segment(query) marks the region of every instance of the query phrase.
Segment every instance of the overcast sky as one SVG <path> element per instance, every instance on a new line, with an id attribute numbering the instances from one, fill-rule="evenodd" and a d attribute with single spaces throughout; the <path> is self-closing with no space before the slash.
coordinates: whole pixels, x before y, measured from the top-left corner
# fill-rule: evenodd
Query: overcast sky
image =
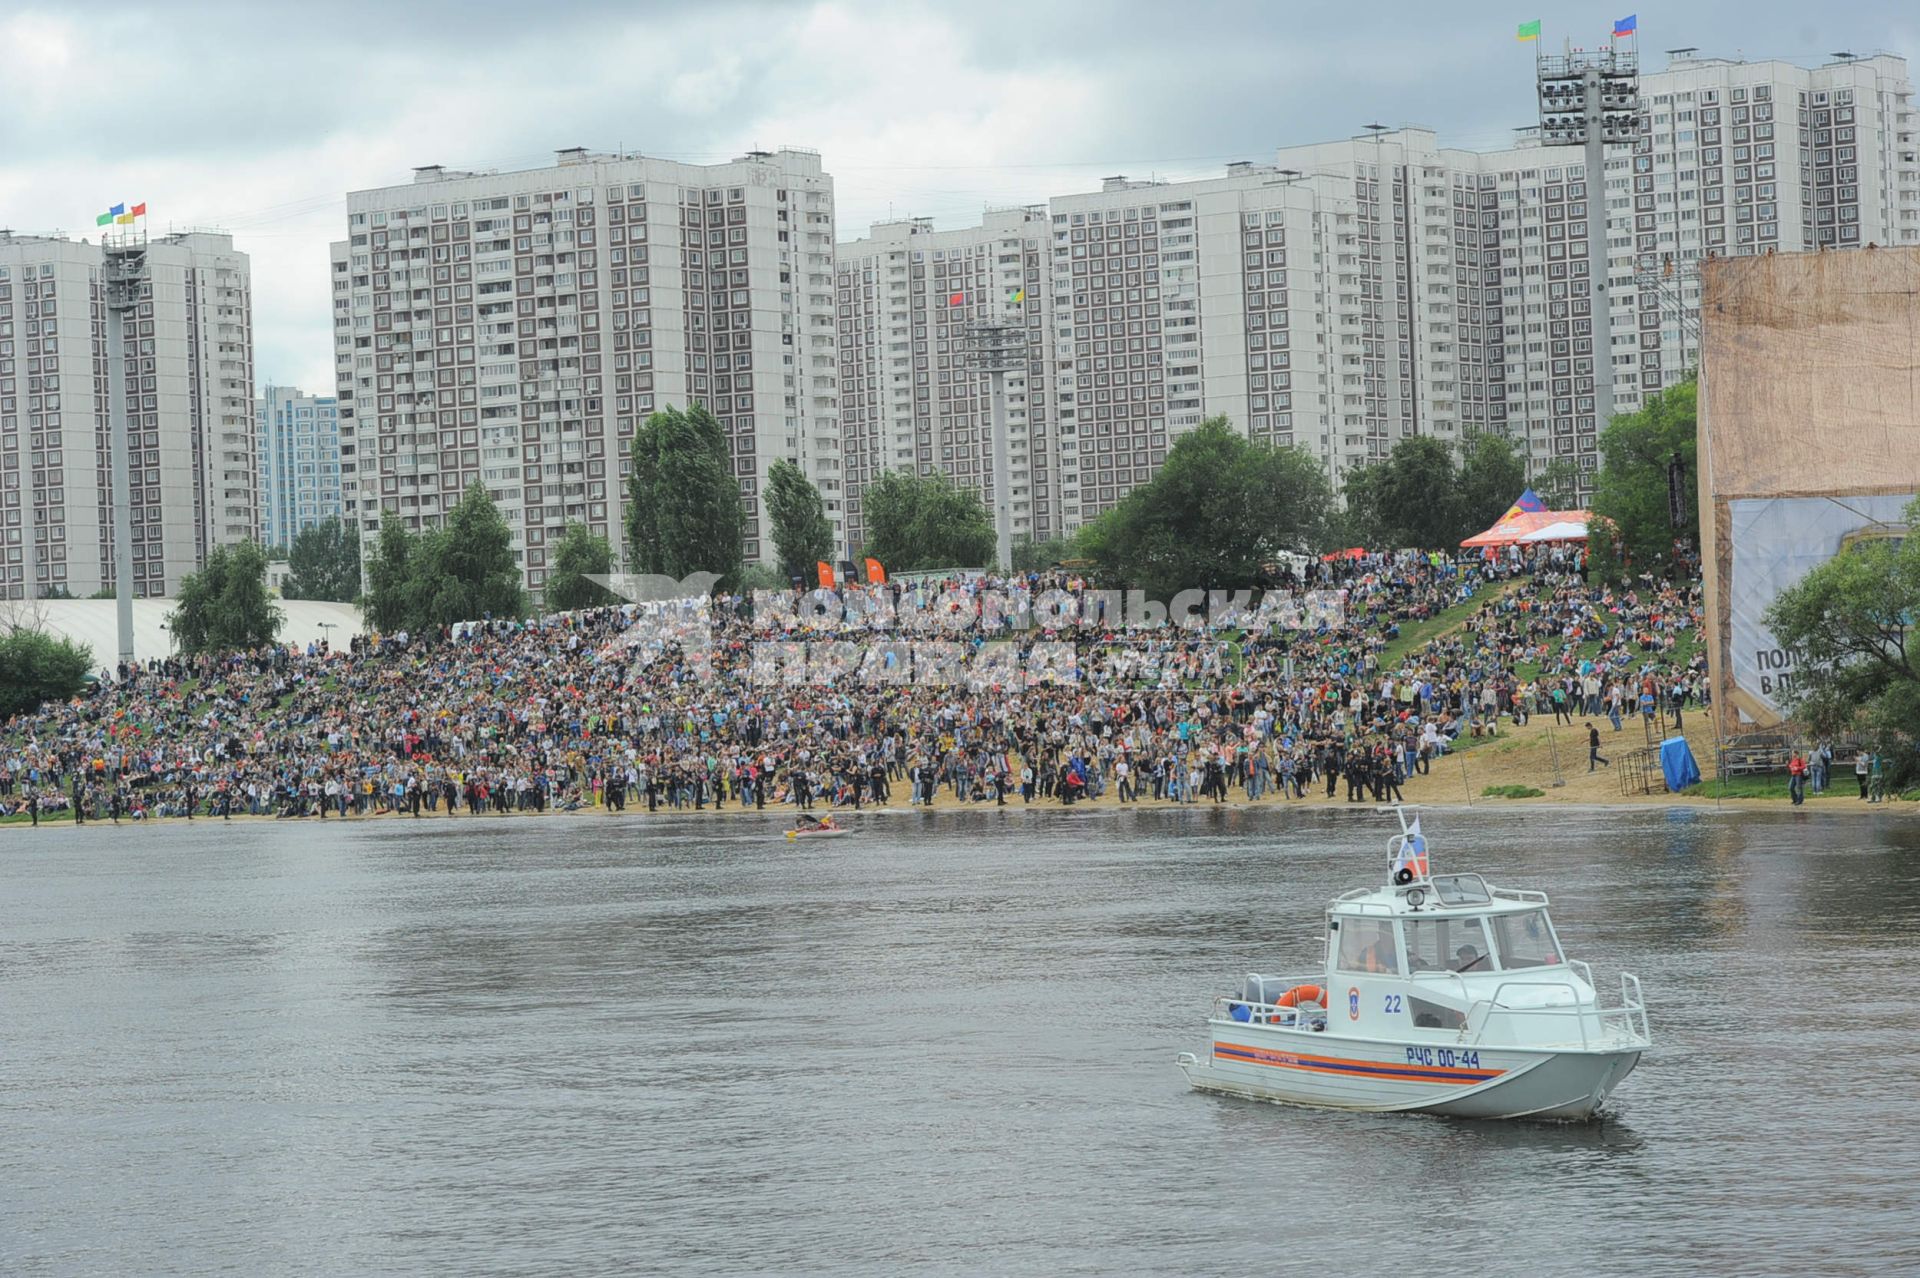
<path id="1" fill-rule="evenodd" d="M 226 228 L 252 257 L 258 378 L 332 392 L 327 243 L 344 235 L 345 191 L 406 181 L 414 165 L 523 169 L 550 161 L 555 147 L 620 148 L 691 161 L 725 160 L 753 147 L 811 146 L 835 178 L 841 239 L 886 216 L 930 215 L 943 227 L 969 224 L 983 208 L 1094 188 L 1105 174 L 1195 176 L 1290 145 L 1353 135 L 1369 122 L 1432 126 L 1444 144 L 1491 149 L 1535 118 L 1530 47 L 1514 40 L 1516 24 L 1540 16 L 1548 42 L 1596 46 L 1633 4 L 1301 4 L 1288 0 L 953 0 L 949 3 L 771 0 L 619 0 L 613 3 L 504 3 L 494 0 L 46 5 L 0 0 L 0 228 L 93 236 L 95 214 L 118 200 L 147 200 L 155 233 L 188 227 Z M 1778 0 L 1695 0 L 1638 12 L 1644 68 L 1664 66 L 1664 48 L 1695 46 L 1709 54 L 1823 62 L 1832 51 L 1920 53 L 1920 7 L 1911 0 L 1853 0 L 1829 6 Z"/>

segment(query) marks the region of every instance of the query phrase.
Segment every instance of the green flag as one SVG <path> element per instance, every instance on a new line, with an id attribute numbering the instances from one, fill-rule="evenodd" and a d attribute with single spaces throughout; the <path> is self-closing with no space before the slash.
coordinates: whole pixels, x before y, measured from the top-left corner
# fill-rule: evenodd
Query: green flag
<path id="1" fill-rule="evenodd" d="M 1530 22 L 1520 24 L 1517 31 L 1517 39 L 1521 41 L 1538 40 L 1541 34 L 1541 21 L 1536 19 Z"/>
<path id="2" fill-rule="evenodd" d="M 113 215 L 109 213 L 104 213 L 97 216 L 96 221 L 96 226 L 103 226 L 111 224 L 113 220 Z"/>

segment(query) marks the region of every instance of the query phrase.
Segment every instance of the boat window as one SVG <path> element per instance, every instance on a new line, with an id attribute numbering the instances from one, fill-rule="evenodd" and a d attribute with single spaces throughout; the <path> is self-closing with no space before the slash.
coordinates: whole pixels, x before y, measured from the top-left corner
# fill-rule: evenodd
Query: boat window
<path id="1" fill-rule="evenodd" d="M 1491 895 L 1483 879 L 1477 874 L 1434 875 L 1430 881 L 1439 904 L 1449 906 L 1488 904 L 1491 900 Z"/>
<path id="2" fill-rule="evenodd" d="M 1446 1029 L 1460 1029 L 1465 1023 L 1466 1018 L 1462 1012 L 1409 994 L 1407 1001 L 1415 1028 Z"/>
<path id="3" fill-rule="evenodd" d="M 1342 971 L 1370 973 L 1398 973 L 1400 969 L 1397 944 L 1392 922 L 1388 920 L 1367 919 L 1350 917 L 1341 920 L 1338 965 Z"/>
<path id="4" fill-rule="evenodd" d="M 1478 917 L 1463 918 L 1407 919 L 1405 923 L 1409 970 L 1416 973 L 1423 971 L 1477 972 L 1494 970 L 1494 961 L 1490 954 L 1482 919 Z"/>
<path id="5" fill-rule="evenodd" d="M 1496 916 L 1491 920 L 1502 967 L 1508 970 L 1527 967 L 1556 965 L 1561 962 L 1556 941 L 1544 910 L 1535 910 Z"/>

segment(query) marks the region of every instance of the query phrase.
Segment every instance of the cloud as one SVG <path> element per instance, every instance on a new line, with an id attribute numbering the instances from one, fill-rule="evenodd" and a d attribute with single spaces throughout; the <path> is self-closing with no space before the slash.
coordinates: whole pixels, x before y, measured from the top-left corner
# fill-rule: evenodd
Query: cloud
<path id="1" fill-rule="evenodd" d="M 14 5 L 0 21 L 0 227 L 90 234 L 101 201 L 148 199 L 155 227 L 226 226 L 253 259 L 258 374 L 322 391 L 333 382 L 328 242 L 343 236 L 346 191 L 406 181 L 414 164 L 516 169 L 550 162 L 554 147 L 618 148 L 699 162 L 724 160 L 752 147 L 812 146 L 835 179 L 840 237 L 858 237 L 874 219 L 915 214 L 962 226 L 988 205 L 1039 203 L 1056 194 L 1094 189 L 1107 173 L 1178 178 L 1218 172 L 1225 160 L 1267 158 L 1277 147 L 1355 135 L 1369 122 L 1431 125 L 1445 143 L 1490 149 L 1534 119 L 1531 49 L 1513 42 L 1511 21 L 1385 0 L 1359 25 L 1351 10 L 1259 0 L 1111 0 L 1099 5 L 1042 0 L 647 0 L 591 0 L 529 8 L 520 0 L 361 0 L 300 6 L 185 0 L 166 7 Z M 1868 0 L 1816 22 L 1782 0 L 1702 0 L 1667 20 L 1644 14 L 1645 47 L 1690 44 L 1730 56 L 1823 59 L 1832 48 L 1912 50 L 1917 39 L 1908 5 Z M 1601 32 L 1612 13 L 1577 4 L 1540 6 L 1550 37 Z"/>

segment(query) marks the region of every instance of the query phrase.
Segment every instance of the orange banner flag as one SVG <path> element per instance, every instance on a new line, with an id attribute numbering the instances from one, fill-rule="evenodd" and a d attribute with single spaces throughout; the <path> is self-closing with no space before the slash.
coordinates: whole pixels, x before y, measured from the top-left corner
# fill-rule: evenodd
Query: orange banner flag
<path id="1" fill-rule="evenodd" d="M 884 568 L 876 558 L 868 557 L 865 560 L 865 568 L 869 584 L 884 584 L 887 580 Z"/>
<path id="2" fill-rule="evenodd" d="M 830 590 L 835 589 L 836 579 L 832 566 L 826 561 L 816 561 L 819 588 Z"/>

